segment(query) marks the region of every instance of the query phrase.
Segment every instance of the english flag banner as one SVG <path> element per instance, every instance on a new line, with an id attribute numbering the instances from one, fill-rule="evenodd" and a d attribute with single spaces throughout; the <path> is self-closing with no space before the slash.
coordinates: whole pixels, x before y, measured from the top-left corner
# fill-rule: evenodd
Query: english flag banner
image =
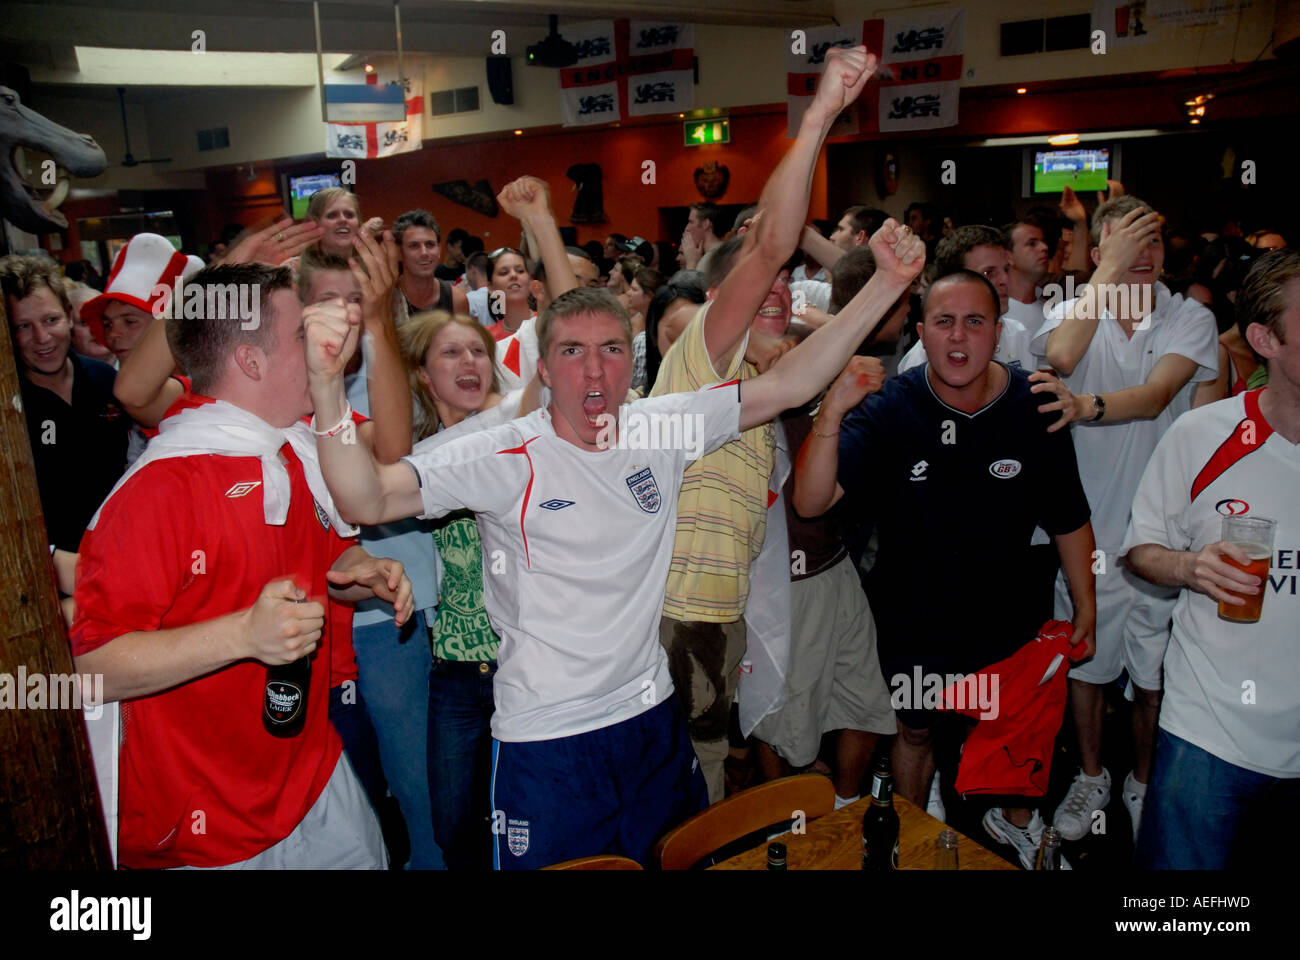
<path id="1" fill-rule="evenodd" d="M 328 117 L 347 116 L 351 122 L 326 122 L 326 156 L 332 158 L 378 158 L 421 149 L 423 109 L 422 77 L 407 77 L 404 93 L 399 94 L 395 83 L 386 83 L 382 76 L 377 84 L 343 84 L 326 86 Z M 393 101 L 405 104 L 405 120 L 393 120 Z M 377 92 L 370 94 L 343 89 L 353 87 L 368 88 Z"/>
<path id="2" fill-rule="evenodd" d="M 564 126 L 577 126 L 614 122 L 629 117 L 679 112 L 693 109 L 694 77 L 693 24 L 630 20 L 591 22 L 564 27 L 563 36 L 578 48 L 578 63 L 559 70 L 561 104 Z"/>
<path id="3" fill-rule="evenodd" d="M 965 10 L 924 10 L 864 21 L 861 26 L 813 28 L 803 31 L 803 42 L 792 41 L 787 57 L 788 137 L 795 136 L 804 112 L 812 100 L 830 48 L 863 44 L 880 58 L 880 65 L 858 101 L 837 120 L 829 135 L 935 129 L 958 124 L 959 86 L 963 68 Z"/>

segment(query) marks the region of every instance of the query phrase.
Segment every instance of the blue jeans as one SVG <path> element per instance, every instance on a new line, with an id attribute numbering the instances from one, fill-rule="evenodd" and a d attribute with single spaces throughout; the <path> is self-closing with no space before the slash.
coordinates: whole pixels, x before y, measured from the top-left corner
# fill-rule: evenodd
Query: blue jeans
<path id="1" fill-rule="evenodd" d="M 1235 842 L 1243 824 L 1266 793 L 1280 790 L 1293 810 L 1300 806 L 1300 778 L 1278 778 L 1241 768 L 1161 729 L 1159 734 L 1153 775 L 1146 795 L 1135 857 L 1136 865 L 1142 869 L 1177 869 L 1222 870 L 1232 865 Z"/>
<path id="2" fill-rule="evenodd" d="M 359 674 L 359 687 L 378 739 L 380 760 L 392 794 L 396 798 L 407 827 L 411 851 L 408 869 L 446 869 L 433 833 L 428 774 L 426 769 L 428 722 L 426 710 L 428 678 L 432 660 L 425 618 L 419 611 L 399 632 L 393 620 L 354 627 L 353 641 Z"/>
<path id="3" fill-rule="evenodd" d="M 429 705 L 428 768 L 435 834 L 449 870 L 491 870 L 493 838 L 489 793 L 492 736 L 489 724 L 494 710 L 493 683 L 497 668 L 496 662 L 466 662 L 435 659 L 428 689 Z"/>

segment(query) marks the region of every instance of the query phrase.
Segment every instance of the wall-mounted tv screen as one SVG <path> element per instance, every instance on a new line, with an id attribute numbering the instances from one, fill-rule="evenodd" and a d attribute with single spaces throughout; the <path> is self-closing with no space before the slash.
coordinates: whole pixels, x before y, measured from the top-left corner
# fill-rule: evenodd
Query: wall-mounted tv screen
<path id="1" fill-rule="evenodd" d="M 290 200 L 292 217 L 297 221 L 306 217 L 310 196 L 322 189 L 341 186 L 341 180 L 338 174 L 310 174 L 312 175 L 288 176 L 288 189 Z"/>
<path id="2" fill-rule="evenodd" d="M 1059 194 L 1067 185 L 1076 191 L 1106 190 L 1106 179 L 1112 178 L 1110 148 L 1074 147 L 1060 150 L 1035 151 L 1032 172 L 1032 193 L 1037 194 Z"/>

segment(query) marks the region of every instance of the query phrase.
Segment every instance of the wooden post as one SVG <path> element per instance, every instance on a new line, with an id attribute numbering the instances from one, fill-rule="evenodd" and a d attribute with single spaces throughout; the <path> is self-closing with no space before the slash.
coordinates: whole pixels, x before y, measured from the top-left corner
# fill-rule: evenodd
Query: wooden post
<path id="1" fill-rule="evenodd" d="M 111 861 L 82 709 L 49 709 L 42 709 L 0 709 L 0 869 L 109 869 Z M 21 705 L 27 691 L 17 687 L 18 667 L 25 666 L 26 676 L 72 675 L 73 664 L 55 585 L 9 331 L 5 298 L 0 294 L 0 434 L 0 670 Z"/>

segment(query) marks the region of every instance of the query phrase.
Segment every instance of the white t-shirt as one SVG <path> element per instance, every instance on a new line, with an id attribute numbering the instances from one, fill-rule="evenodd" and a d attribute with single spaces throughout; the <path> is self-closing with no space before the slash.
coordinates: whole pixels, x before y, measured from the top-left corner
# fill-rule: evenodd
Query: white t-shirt
<path id="1" fill-rule="evenodd" d="M 1074 422 L 1071 426 L 1080 476 L 1092 509 L 1092 524 L 1098 548 L 1112 554 L 1118 550 L 1127 529 L 1134 493 L 1156 445 L 1178 415 L 1189 409 L 1196 383 L 1217 378 L 1218 352 L 1217 327 L 1212 313 L 1198 302 L 1174 295 L 1163 284 L 1155 283 L 1156 305 L 1147 325 L 1128 338 L 1117 321 L 1105 312 L 1085 353 L 1064 383 L 1075 394 L 1104 394 L 1144 384 L 1158 361 L 1167 354 L 1185 356 L 1199 365 L 1191 380 L 1157 417 L 1117 423 Z M 1060 324 L 1074 299 L 1051 308 L 1032 345 L 1038 355 L 1045 355 L 1048 336 Z"/>
<path id="2" fill-rule="evenodd" d="M 801 294 L 804 302 L 819 309 L 824 312 L 829 312 L 832 288 L 830 283 L 817 280 L 791 280 L 789 284 L 793 305 L 798 299 Z"/>
<path id="3" fill-rule="evenodd" d="M 693 392 L 639 400 L 620 411 L 632 427 L 623 436 L 634 438 L 636 417 L 676 417 L 695 434 L 675 449 L 618 449 L 589 452 L 557 437 L 546 409 L 431 449 L 422 441 L 407 459 L 419 475 L 426 518 L 467 507 L 477 515 L 484 557 L 485 606 L 500 640 L 492 734 L 503 741 L 534 741 L 575 735 L 619 723 L 664 702 L 674 691 L 658 630 L 676 528 L 677 498 L 689 457 L 685 446 L 706 454 L 739 436 L 739 385 L 734 381 Z"/>
<path id="4" fill-rule="evenodd" d="M 1026 303 L 1019 301 L 1013 297 L 1008 297 L 1008 308 L 1006 312 L 1006 317 L 1011 317 L 1020 323 L 1027 331 L 1031 340 L 1036 336 L 1044 321 L 1044 310 L 1047 300 L 1041 296 L 1031 303 Z"/>
<path id="5" fill-rule="evenodd" d="M 490 326 L 495 322 L 491 315 L 489 305 L 489 289 L 486 285 L 475 290 L 466 291 L 469 314 L 483 326 Z"/>
<path id="6" fill-rule="evenodd" d="M 807 276 L 807 268 L 805 264 L 799 264 L 791 271 L 790 278 L 790 282 L 810 280 L 830 284 L 830 277 L 825 267 L 821 266 L 813 277 Z"/>
<path id="7" fill-rule="evenodd" d="M 498 376 L 503 393 L 523 388 L 535 376 L 540 352 L 536 329 L 536 315 L 522 322 L 517 331 L 496 343 L 496 359 Z"/>
<path id="8" fill-rule="evenodd" d="M 1031 338 L 1029 331 L 1009 313 L 1000 318 L 1002 329 L 993 359 L 1011 367 L 1021 368 L 1027 373 L 1033 373 L 1037 368 L 1037 357 L 1033 356 L 1030 346 Z M 922 342 L 918 340 L 900 361 L 897 373 L 901 374 L 912 368 L 923 365 L 928 359 Z"/>
<path id="9" fill-rule="evenodd" d="M 1255 624 L 1235 624 L 1219 619 L 1217 600 L 1186 588 L 1180 593 L 1174 610 L 1172 632 L 1164 661 L 1164 695 L 1159 721 L 1162 728 L 1232 764 L 1274 777 L 1300 777 L 1300 596 L 1297 591 L 1300 561 L 1300 448 L 1272 430 L 1258 408 L 1258 390 L 1192 410 L 1171 426 L 1159 443 L 1139 484 L 1123 549 L 1150 542 L 1178 551 L 1195 551 L 1221 539 L 1223 514 L 1270 517 L 1278 522 L 1269 578 L 1263 586 L 1262 618 Z"/>

